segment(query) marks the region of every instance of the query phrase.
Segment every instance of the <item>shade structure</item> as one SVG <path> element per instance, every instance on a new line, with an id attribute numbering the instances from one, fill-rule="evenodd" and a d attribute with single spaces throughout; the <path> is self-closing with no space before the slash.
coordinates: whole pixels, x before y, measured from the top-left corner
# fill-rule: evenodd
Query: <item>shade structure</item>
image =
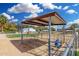
<path id="1" fill-rule="evenodd" d="M 50 13 L 40 16 L 28 19 L 27 19 L 21 23 L 26 24 L 41 26 L 48 26 L 50 16 L 51 18 L 51 25 L 65 25 L 66 23 L 66 21 L 60 16 L 59 15 L 57 12 L 54 12 Z"/>
<path id="2" fill-rule="evenodd" d="M 21 23 L 23 24 L 27 24 L 41 26 L 48 26 L 49 30 L 48 28 L 48 54 L 50 57 L 51 53 L 51 46 L 50 42 L 51 38 L 51 25 L 65 25 L 66 23 L 66 21 L 60 16 L 59 15 L 57 12 L 53 12 L 51 13 L 50 13 L 40 16 L 29 19 L 26 20 Z M 22 34 L 21 40 L 23 40 L 23 36 Z"/>

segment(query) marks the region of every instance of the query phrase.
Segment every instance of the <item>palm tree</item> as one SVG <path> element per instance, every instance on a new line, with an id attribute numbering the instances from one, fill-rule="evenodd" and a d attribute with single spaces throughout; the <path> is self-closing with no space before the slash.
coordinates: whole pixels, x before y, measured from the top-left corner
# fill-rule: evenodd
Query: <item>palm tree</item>
<path id="1" fill-rule="evenodd" d="M 1 32 L 3 32 L 3 28 L 4 26 L 8 21 L 8 20 L 4 15 L 0 15 L 0 24 Z"/>

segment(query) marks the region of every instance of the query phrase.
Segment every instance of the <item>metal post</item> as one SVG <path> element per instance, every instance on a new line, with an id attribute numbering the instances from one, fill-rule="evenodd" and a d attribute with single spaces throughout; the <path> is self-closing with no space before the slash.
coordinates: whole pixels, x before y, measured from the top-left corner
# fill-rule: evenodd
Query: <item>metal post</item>
<path id="1" fill-rule="evenodd" d="M 23 28 L 21 23 L 20 25 L 21 29 L 20 27 L 21 35 L 21 44 L 23 44 Z"/>
<path id="2" fill-rule="evenodd" d="M 65 43 L 65 27 L 64 29 L 65 26 L 63 24 L 63 43 Z"/>
<path id="3" fill-rule="evenodd" d="M 77 42 L 77 51 L 78 49 L 78 40 L 79 36 L 78 38 L 78 32 L 76 32 L 77 39 L 76 44 Z"/>
<path id="4" fill-rule="evenodd" d="M 49 34 L 48 39 L 48 54 L 50 57 L 51 53 L 51 48 L 50 44 L 51 34 L 51 16 L 49 19 L 48 29 L 49 27 L 48 32 L 48 36 Z"/>
<path id="5" fill-rule="evenodd" d="M 74 45 L 75 40 L 74 42 L 75 38 L 74 38 L 71 48 L 71 56 L 74 56 L 75 51 L 74 53 L 75 50 Z"/>
<path id="6" fill-rule="evenodd" d="M 74 37 L 74 42 L 75 46 L 74 44 L 74 50 L 77 51 L 77 37 L 75 29 L 74 28 L 74 33 L 75 39 Z"/>
<path id="7" fill-rule="evenodd" d="M 75 52 L 77 48 L 76 44 L 77 45 L 76 39 L 77 41 L 77 38 L 75 28 L 73 32 L 74 38 L 72 49 L 72 56 L 75 56 Z"/>

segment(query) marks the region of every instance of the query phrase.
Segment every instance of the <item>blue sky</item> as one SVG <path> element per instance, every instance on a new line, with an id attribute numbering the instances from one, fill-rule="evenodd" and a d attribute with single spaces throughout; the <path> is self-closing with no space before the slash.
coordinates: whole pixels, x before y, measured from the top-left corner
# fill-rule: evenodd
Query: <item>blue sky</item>
<path id="1" fill-rule="evenodd" d="M 0 3 L 0 14 L 2 14 L 8 18 L 11 22 L 14 22 L 19 23 L 25 19 L 33 17 L 36 17 L 50 12 L 54 12 L 54 11 L 59 13 L 61 17 L 62 17 L 66 20 L 68 24 L 77 23 L 79 23 L 79 4 L 75 3 L 53 3 L 55 4 L 49 3 L 28 3 L 30 4 L 26 3 L 27 4 L 23 3 L 25 4 L 21 3 L 23 4 L 15 3 Z"/>

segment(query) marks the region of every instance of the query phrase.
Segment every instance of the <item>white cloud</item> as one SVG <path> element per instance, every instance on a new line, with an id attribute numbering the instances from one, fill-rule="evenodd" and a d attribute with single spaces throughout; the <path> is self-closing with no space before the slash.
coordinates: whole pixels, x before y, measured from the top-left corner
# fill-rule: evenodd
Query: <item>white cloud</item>
<path id="1" fill-rule="evenodd" d="M 10 15 L 6 13 L 2 13 L 3 16 L 4 14 L 5 18 L 6 16 L 10 23 L 11 22 L 17 22 L 18 20 L 19 19 L 15 19 L 14 16 L 10 16 Z"/>
<path id="2" fill-rule="evenodd" d="M 57 8 L 57 6 L 51 3 L 41 3 L 42 6 L 46 9 L 53 9 Z"/>
<path id="3" fill-rule="evenodd" d="M 79 4 L 73 4 L 75 5 L 71 5 L 74 6 L 78 6 Z"/>
<path id="4" fill-rule="evenodd" d="M 79 24 L 79 19 L 75 20 L 74 19 L 74 23 L 75 23 Z"/>
<path id="5" fill-rule="evenodd" d="M 11 16 L 6 13 L 2 13 L 2 16 L 3 14 L 6 18 L 7 16 L 7 19 L 11 19 Z"/>
<path id="6" fill-rule="evenodd" d="M 77 14 L 77 11 L 73 9 L 69 9 L 70 6 L 64 6 L 64 7 L 60 5 L 61 6 L 54 5 L 56 4 L 48 3 L 42 3 L 40 4 L 44 7 L 42 8 L 54 10 L 55 9 L 61 10 L 65 10 L 66 13 L 71 14 Z"/>
<path id="7" fill-rule="evenodd" d="M 73 21 L 67 23 L 66 27 L 70 27 L 71 25 L 75 23 L 78 24 L 79 24 L 79 19 L 77 19 Z"/>
<path id="8" fill-rule="evenodd" d="M 32 15 L 26 16 L 24 17 L 26 18 L 31 18 L 39 16 L 35 13 L 30 14 Z"/>
<path id="9" fill-rule="evenodd" d="M 4 14 L 5 18 L 6 16 L 8 20 L 15 18 L 13 17 L 15 16 L 10 16 L 10 15 L 6 13 L 2 13 L 3 16 Z"/>
<path id="10" fill-rule="evenodd" d="M 14 16 L 11 16 L 12 19 L 14 19 Z"/>
<path id="11" fill-rule="evenodd" d="M 55 8 L 57 9 L 62 9 L 62 6 L 58 6 L 58 7 Z"/>
<path id="12" fill-rule="evenodd" d="M 18 19 L 13 19 L 9 22 L 18 22 Z"/>
<path id="13" fill-rule="evenodd" d="M 68 6 L 66 6 L 62 9 L 65 10 L 66 10 L 70 7 Z"/>
<path id="14" fill-rule="evenodd" d="M 23 12 L 28 13 L 38 13 L 43 12 L 43 8 L 42 10 L 38 5 L 34 5 L 31 3 L 25 3 L 27 4 L 23 3 L 25 4 L 19 4 L 15 5 L 7 10 L 10 12 L 17 13 L 19 13 Z"/>
<path id="15" fill-rule="evenodd" d="M 68 22 L 67 25 L 70 26 L 75 23 L 73 22 L 75 21 L 70 21 L 72 22 Z"/>
<path id="16" fill-rule="evenodd" d="M 44 8 L 47 9 L 53 9 L 51 10 L 56 9 L 62 9 L 62 6 L 57 6 L 51 3 L 41 3 Z"/>
<path id="17" fill-rule="evenodd" d="M 72 9 L 65 11 L 70 14 L 77 14 L 77 12 L 75 10 Z"/>
<path id="18" fill-rule="evenodd" d="M 52 9 L 52 10 L 56 9 L 65 10 L 69 9 L 70 6 L 66 6 L 62 7 L 61 5 L 59 6 L 56 5 L 51 3 L 39 3 L 46 9 Z"/>
<path id="19" fill-rule="evenodd" d="M 69 22 L 68 25 L 76 23 L 79 24 L 79 19 L 76 19 L 76 20 Z"/>

